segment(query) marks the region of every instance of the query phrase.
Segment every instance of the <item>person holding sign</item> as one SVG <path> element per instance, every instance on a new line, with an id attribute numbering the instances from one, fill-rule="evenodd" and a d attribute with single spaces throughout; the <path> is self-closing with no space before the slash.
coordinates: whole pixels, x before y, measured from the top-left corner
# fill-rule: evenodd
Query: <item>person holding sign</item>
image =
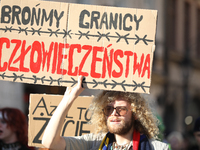
<path id="1" fill-rule="evenodd" d="M 93 133 L 75 137 L 64 137 L 60 136 L 62 125 L 62 123 L 70 108 L 70 107 L 74 101 L 84 89 L 82 86 L 82 82 L 83 78 L 81 75 L 78 79 L 78 83 L 76 87 L 72 88 L 73 89 L 67 88 L 67 89 L 62 100 L 57 108 L 48 124 L 43 136 L 42 143 L 44 146 L 53 150 L 108 150 L 150 150 L 168 150 L 168 145 L 164 143 L 160 142 L 156 140 L 158 133 L 158 128 L 156 124 L 156 119 L 153 115 L 144 98 L 143 98 L 137 93 L 124 92 L 114 91 L 104 91 L 95 98 L 92 102 L 90 109 L 92 113 L 92 117 L 91 121 L 96 127 L 96 134 Z"/>

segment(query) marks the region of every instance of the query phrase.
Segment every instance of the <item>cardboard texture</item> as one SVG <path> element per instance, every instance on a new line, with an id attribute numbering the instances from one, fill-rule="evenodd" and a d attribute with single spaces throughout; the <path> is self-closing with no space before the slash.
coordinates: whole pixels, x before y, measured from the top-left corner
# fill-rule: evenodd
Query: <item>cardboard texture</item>
<path id="1" fill-rule="evenodd" d="M 64 3 L 57 2 L 41 1 L 17 0 L 1 0 L 0 29 L 0 79 L 15 82 L 22 82 L 34 84 L 40 84 L 56 86 L 74 86 L 77 82 L 77 76 L 82 75 L 86 77 L 84 84 L 87 88 L 137 92 L 142 93 L 149 93 L 150 89 L 152 66 L 153 55 L 155 47 L 155 40 L 157 13 L 157 10 L 152 10 L 124 8 Z"/>
<path id="2" fill-rule="evenodd" d="M 28 136 L 29 142 L 29 146 L 43 147 L 41 143 L 42 137 L 45 129 L 50 119 L 61 100 L 62 100 L 63 96 L 57 95 L 36 94 L 32 94 L 30 95 L 29 116 Z M 88 108 L 90 104 L 93 97 L 78 97 L 71 107 L 67 115 L 63 124 L 63 126 L 61 134 L 63 136 L 77 136 L 85 134 L 94 132 L 94 127 L 90 124 L 88 124 L 88 122 L 91 118 L 91 114 L 89 113 Z"/>

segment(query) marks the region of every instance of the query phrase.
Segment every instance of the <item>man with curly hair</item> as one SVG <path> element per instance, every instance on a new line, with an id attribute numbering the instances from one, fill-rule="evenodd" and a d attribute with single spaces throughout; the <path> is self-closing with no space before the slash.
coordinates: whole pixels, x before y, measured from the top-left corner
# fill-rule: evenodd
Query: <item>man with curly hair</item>
<path id="1" fill-rule="evenodd" d="M 78 79 L 78 85 L 72 89 L 67 88 L 67 89 L 63 98 L 52 117 L 47 127 L 43 136 L 42 143 L 44 146 L 53 150 L 108 150 L 168 150 L 167 144 L 160 142 L 156 140 L 158 134 L 157 121 L 153 115 L 144 98 L 141 97 L 140 94 L 127 92 L 111 91 L 104 91 L 95 98 L 92 102 L 90 109 L 92 112 L 92 116 L 91 123 L 95 125 L 96 129 L 96 133 L 88 134 L 82 136 L 72 137 L 64 137 L 60 136 L 61 130 L 65 117 L 73 102 L 79 95 L 84 89 L 82 86 L 82 81 L 83 77 L 81 75 Z"/>

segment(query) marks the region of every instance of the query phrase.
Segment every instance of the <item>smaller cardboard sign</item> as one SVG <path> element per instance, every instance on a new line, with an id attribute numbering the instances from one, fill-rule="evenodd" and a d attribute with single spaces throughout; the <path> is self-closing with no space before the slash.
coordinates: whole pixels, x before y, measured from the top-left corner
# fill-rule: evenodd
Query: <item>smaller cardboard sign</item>
<path id="1" fill-rule="evenodd" d="M 29 119 L 28 138 L 29 140 L 28 145 L 31 146 L 39 147 L 43 147 L 41 143 L 42 137 L 46 127 L 50 119 L 63 97 L 64 96 L 58 95 L 34 94 L 31 94 L 30 96 L 29 115 Z M 88 108 L 90 104 L 93 97 L 78 97 L 74 102 L 69 111 L 65 119 L 61 133 L 62 136 L 78 136 L 89 133 L 93 132 L 94 130 L 93 126 L 87 123 L 91 120 L 91 114 L 89 113 Z"/>

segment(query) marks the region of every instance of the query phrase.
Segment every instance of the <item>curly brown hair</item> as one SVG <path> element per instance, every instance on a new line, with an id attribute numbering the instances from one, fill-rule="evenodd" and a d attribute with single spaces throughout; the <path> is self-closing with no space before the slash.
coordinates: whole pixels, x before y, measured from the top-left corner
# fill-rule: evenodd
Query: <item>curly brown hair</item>
<path id="1" fill-rule="evenodd" d="M 106 118 L 102 110 L 109 103 L 118 99 L 121 99 L 126 100 L 131 103 L 131 107 L 134 118 L 137 118 L 134 120 L 134 128 L 141 133 L 147 134 L 148 138 L 152 138 L 156 139 L 159 132 L 157 125 L 158 121 L 158 120 L 153 114 L 147 102 L 140 94 L 136 93 L 129 92 L 111 91 L 103 91 L 93 99 L 92 103 L 90 106 L 90 110 L 92 113 L 91 123 L 96 126 L 96 133 L 101 132 L 108 132 L 108 129 L 106 123 Z"/>

